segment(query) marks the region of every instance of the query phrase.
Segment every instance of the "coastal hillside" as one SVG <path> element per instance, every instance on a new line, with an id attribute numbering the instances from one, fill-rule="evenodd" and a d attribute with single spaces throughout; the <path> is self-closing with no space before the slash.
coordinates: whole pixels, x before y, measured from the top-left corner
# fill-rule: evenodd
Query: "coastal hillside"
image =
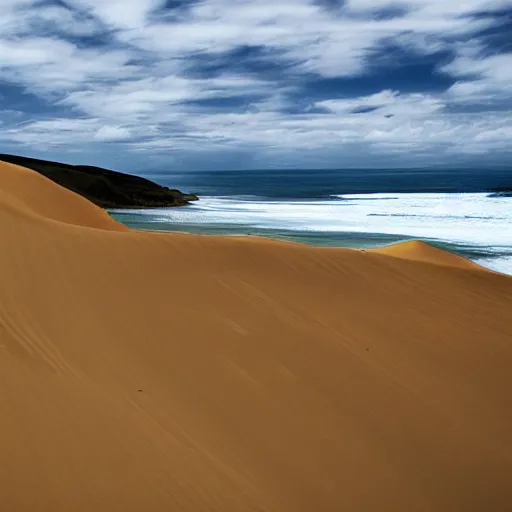
<path id="1" fill-rule="evenodd" d="M 187 204 L 191 201 L 198 200 L 196 196 L 182 193 L 178 190 L 161 186 L 145 178 L 92 166 L 71 165 L 12 155 L 0 154 L 0 161 L 20 165 L 36 171 L 55 182 L 83 196 L 100 207 L 107 208 L 148 208 L 182 206 Z"/>
<path id="2" fill-rule="evenodd" d="M 379 252 L 315 247 L 248 237 L 221 237 L 132 231 L 111 219 L 105 211 L 29 169 L 2 162 L 0 170 L 0 494 L 2 511 L 100 512 L 244 511 L 279 512 L 316 511 L 471 512 L 511 510 L 512 506 L 512 412 L 509 401 L 512 384 L 512 278 L 481 269 L 421 243 Z"/>

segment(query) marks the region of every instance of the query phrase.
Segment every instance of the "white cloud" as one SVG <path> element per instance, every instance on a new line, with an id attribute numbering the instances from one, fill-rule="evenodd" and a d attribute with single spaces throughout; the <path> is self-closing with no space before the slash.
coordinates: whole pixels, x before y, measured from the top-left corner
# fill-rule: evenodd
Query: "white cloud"
<path id="1" fill-rule="evenodd" d="M 4 131 L 0 136 L 1 139 L 20 143 L 43 149 L 49 146 L 69 146 L 78 144 L 92 140 L 99 127 L 99 119 L 82 119 L 62 118 L 60 119 L 44 120 L 27 123 L 23 123 L 15 127 Z"/>
<path id="2" fill-rule="evenodd" d="M 449 2 L 445 0 L 407 0 L 403 1 L 389 0 L 347 0 L 346 5 L 349 9 L 356 11 L 375 10 L 392 7 L 402 6 L 412 10 L 428 13 L 432 15 L 448 15 L 457 16 L 475 12 L 503 9 L 512 5 L 511 0 L 464 0 L 460 2 Z"/>
<path id="3" fill-rule="evenodd" d="M 483 79 L 489 79 L 497 82 L 510 84 L 512 81 L 512 53 L 506 53 L 495 55 L 480 56 L 479 53 L 474 50 L 470 52 L 464 52 L 449 64 L 443 66 L 442 71 L 457 77 L 463 77 L 477 76 Z"/>
<path id="4" fill-rule="evenodd" d="M 207 80 L 180 77 L 174 75 L 159 77 L 154 77 L 109 84 L 100 84 L 87 90 L 75 91 L 68 94 L 60 103 L 71 106 L 78 111 L 94 116 L 102 117 L 111 121 L 120 120 L 124 122 L 148 120 L 152 123 L 157 122 L 171 122 L 175 117 L 183 112 L 183 103 L 200 100 L 226 97 L 233 98 L 243 95 L 269 92 L 274 84 L 251 78 L 229 75 Z M 192 112 L 194 107 L 189 107 Z"/>
<path id="5" fill-rule="evenodd" d="M 129 139 L 131 137 L 131 133 L 128 129 L 118 126 L 102 126 L 96 133 L 94 136 L 94 140 L 107 142 L 112 141 L 117 141 Z"/>
<path id="6" fill-rule="evenodd" d="M 54 5 L 49 5 L 36 9 L 32 9 L 28 14 L 27 20 L 33 30 L 42 30 L 64 32 L 62 33 L 78 36 L 84 36 L 98 34 L 101 30 L 101 26 L 91 17 L 74 12 L 62 6 Z"/>
<path id="7" fill-rule="evenodd" d="M 121 50 L 105 50 L 81 48 L 68 41 L 56 38 L 27 36 L 22 38 L 0 40 L 0 69 L 3 74 L 3 78 L 25 86 L 31 90 L 56 92 L 60 89 L 66 89 L 73 88 L 99 80 L 111 78 L 120 79 L 136 74 L 138 68 L 129 64 L 131 56 L 128 52 Z"/>
<path id="8" fill-rule="evenodd" d="M 460 55 L 449 64 L 443 67 L 442 71 L 460 79 L 448 90 L 448 94 L 455 102 L 469 103 L 501 101 L 507 98 L 512 98 L 512 53 L 506 53 L 495 55 L 484 55 L 480 52 L 473 49 L 469 52 L 462 51 Z"/>
<path id="9" fill-rule="evenodd" d="M 68 9 L 61 5 L 54 5 L 42 3 L 37 0 L 3 0 L 0 4 L 0 31 L 1 37 L 15 37 L 31 35 L 42 32 L 58 34 L 62 33 L 73 35 L 88 35 L 97 33 L 102 29 L 92 16 Z"/>
<path id="10" fill-rule="evenodd" d="M 125 29 L 144 26 L 151 12 L 161 6 L 164 2 L 161 0 L 63 0 L 70 7 L 89 13 L 109 27 Z"/>
<path id="11" fill-rule="evenodd" d="M 404 116 L 408 118 L 425 116 L 429 114 L 433 114 L 443 109 L 445 105 L 441 98 L 431 95 L 418 93 L 408 94 L 401 94 L 397 91 L 385 90 L 372 95 L 349 99 L 327 100 L 316 102 L 316 106 L 324 108 L 336 114 L 349 114 L 353 112 L 363 112 L 366 110 L 373 109 L 374 115 L 383 116 Z"/>
<path id="12" fill-rule="evenodd" d="M 4 68 L 25 68 L 26 66 L 43 65 L 54 62 L 56 58 L 60 57 L 68 59 L 72 55 L 73 49 L 71 44 L 65 41 L 54 39 L 38 37 L 33 38 L 8 40 L 0 40 L 0 66 Z"/>

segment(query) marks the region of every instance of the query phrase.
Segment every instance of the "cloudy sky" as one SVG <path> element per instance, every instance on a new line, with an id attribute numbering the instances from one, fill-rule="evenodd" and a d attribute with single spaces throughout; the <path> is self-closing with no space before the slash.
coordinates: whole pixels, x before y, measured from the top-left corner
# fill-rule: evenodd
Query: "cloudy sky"
<path id="1" fill-rule="evenodd" d="M 512 0 L 83 0 L 0 0 L 0 151 L 131 170 L 150 169 L 324 167 L 372 167 L 507 163 L 512 161 Z"/>

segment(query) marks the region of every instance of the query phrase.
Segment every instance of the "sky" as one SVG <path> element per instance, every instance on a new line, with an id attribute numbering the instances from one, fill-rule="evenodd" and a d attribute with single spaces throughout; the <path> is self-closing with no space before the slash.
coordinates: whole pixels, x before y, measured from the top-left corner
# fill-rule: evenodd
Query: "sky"
<path id="1" fill-rule="evenodd" d="M 380 167 L 446 165 L 506 165 L 512 163 L 512 0 L 110 0 L 0 0 L 0 152 L 102 166 L 128 171 L 150 170 Z"/>

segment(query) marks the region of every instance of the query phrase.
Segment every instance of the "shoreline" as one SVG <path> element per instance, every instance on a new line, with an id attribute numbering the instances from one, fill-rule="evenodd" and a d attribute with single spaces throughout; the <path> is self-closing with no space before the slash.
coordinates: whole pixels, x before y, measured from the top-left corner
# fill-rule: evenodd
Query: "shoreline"
<path id="1" fill-rule="evenodd" d="M 509 198 L 488 198 L 486 194 L 406 194 L 402 195 L 388 194 L 357 195 L 334 201 L 276 201 L 263 198 L 203 197 L 201 202 L 185 209 L 152 211 L 121 211 L 113 216 L 127 225 L 138 228 L 214 234 L 234 234 L 247 233 L 323 246 L 358 247 L 371 248 L 413 239 L 420 239 L 474 260 L 497 271 L 512 274 L 512 237 L 502 227 L 512 221 Z"/>
<path id="2" fill-rule="evenodd" d="M 397 235 L 385 233 L 350 232 L 336 232 L 332 233 L 297 231 L 269 230 L 255 229 L 254 232 L 244 232 L 238 229 L 241 225 L 232 225 L 233 233 L 229 228 L 212 225 L 196 225 L 194 229 L 176 229 L 176 223 L 170 228 L 160 228 L 150 227 L 148 222 L 145 228 L 129 222 L 125 223 L 119 219 L 124 225 L 136 230 L 149 232 L 187 234 L 193 235 L 210 236 L 242 237 L 246 236 L 292 243 L 316 247 L 331 248 L 345 248 L 359 250 L 370 250 L 384 248 L 392 245 L 409 241 L 418 240 L 431 244 L 442 249 L 448 250 L 468 259 L 489 270 L 504 275 L 512 275 L 512 268 L 506 267 L 506 269 L 492 268 L 498 262 L 507 262 L 512 253 L 504 248 L 502 254 L 484 246 L 464 244 L 451 241 L 404 235 Z"/>

